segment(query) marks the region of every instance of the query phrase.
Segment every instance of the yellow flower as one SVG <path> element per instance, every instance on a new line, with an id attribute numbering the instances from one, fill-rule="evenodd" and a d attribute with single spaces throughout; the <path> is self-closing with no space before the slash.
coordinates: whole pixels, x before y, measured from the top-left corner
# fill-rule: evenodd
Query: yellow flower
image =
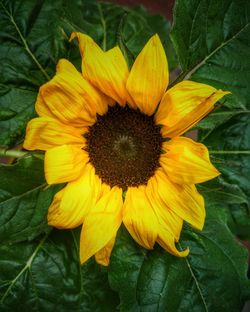
<path id="1" fill-rule="evenodd" d="M 70 62 L 64 59 L 59 61 L 55 77 L 40 88 L 36 104 L 36 110 L 39 117 L 30 121 L 27 127 L 24 147 L 29 150 L 45 150 L 45 176 L 48 184 L 67 183 L 66 187 L 56 194 L 48 212 L 48 221 L 50 225 L 63 229 L 75 228 L 83 223 L 80 240 L 80 259 L 82 264 L 94 255 L 97 262 L 107 266 L 117 232 L 122 222 L 138 244 L 151 250 L 156 242 L 173 255 L 182 257 L 187 255 L 190 250 L 179 251 L 174 244 L 179 240 L 184 219 L 199 231 L 203 228 L 205 216 L 204 201 L 202 196 L 196 191 L 195 184 L 209 180 L 220 174 L 210 162 L 207 147 L 181 135 L 212 110 L 216 101 L 228 93 L 204 84 L 184 80 L 165 92 L 169 79 L 167 59 L 158 35 L 154 35 L 147 43 L 136 59 L 130 71 L 120 49 L 117 47 L 105 52 L 87 35 L 73 32 L 71 39 L 78 39 L 82 60 L 82 73 L 78 72 Z"/>

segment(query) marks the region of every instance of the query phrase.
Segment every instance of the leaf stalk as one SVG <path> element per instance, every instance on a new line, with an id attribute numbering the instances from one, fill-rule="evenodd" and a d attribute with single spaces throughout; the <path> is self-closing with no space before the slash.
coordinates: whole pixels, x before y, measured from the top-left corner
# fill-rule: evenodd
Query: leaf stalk
<path id="1" fill-rule="evenodd" d="M 19 158 L 25 156 L 28 152 L 29 151 L 18 150 L 12 149 L 0 148 L 0 157 L 8 157 Z"/>

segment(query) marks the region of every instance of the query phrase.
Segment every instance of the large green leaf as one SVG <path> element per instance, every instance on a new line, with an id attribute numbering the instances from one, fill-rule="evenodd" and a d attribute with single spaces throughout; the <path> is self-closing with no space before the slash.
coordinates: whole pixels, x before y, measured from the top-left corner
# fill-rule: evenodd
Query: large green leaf
<path id="1" fill-rule="evenodd" d="M 250 126 L 250 121 L 249 114 L 245 113 L 241 113 L 232 118 L 228 122 L 224 123 L 204 137 L 203 133 L 200 134 L 205 138 L 202 141 L 209 147 L 213 155 L 225 177 L 241 187 L 250 198 L 249 186 L 250 162 L 250 140 L 249 136 Z"/>
<path id="2" fill-rule="evenodd" d="M 230 210 L 232 214 L 233 226 L 235 233 L 249 239 L 250 235 L 250 183 L 249 179 L 250 173 L 250 142 L 249 138 L 250 122 L 248 114 L 242 113 L 232 118 L 227 122 L 221 125 L 213 131 L 206 132 L 202 130 L 203 141 L 209 148 L 213 150 L 213 160 L 222 174 L 220 186 L 221 191 L 224 191 L 225 185 L 229 183 L 233 186 L 233 193 L 236 189 L 240 189 L 247 202 L 238 203 L 236 206 L 234 201 L 228 202 Z"/>
<path id="3" fill-rule="evenodd" d="M 193 80 L 210 84 L 216 87 L 231 91 L 232 95 L 227 99 L 227 105 L 244 108 L 249 104 L 250 98 L 249 90 L 250 86 L 250 59 L 248 56 L 250 52 L 250 2 L 243 0 L 225 0 L 221 1 L 213 0 L 177 0 L 175 8 L 173 29 L 171 34 L 183 71 L 182 78 L 191 78 Z"/>
<path id="4" fill-rule="evenodd" d="M 246 277 L 247 251 L 238 243 L 224 224 L 219 222 L 212 218 L 207 223 L 205 230 L 201 232 L 197 232 L 192 229 L 186 229 L 178 246 L 179 249 L 190 248 L 190 255 L 184 259 L 175 257 L 167 253 L 160 248 L 148 252 L 135 243 L 123 228 L 119 233 L 118 241 L 112 254 L 109 277 L 113 288 L 118 291 L 120 295 L 122 311 L 153 311 L 172 312 L 181 311 L 208 312 L 225 311 L 240 312 L 249 293 L 250 288 Z"/>
<path id="5" fill-rule="evenodd" d="M 26 156 L 13 165 L 0 165 L 0 238 L 1 242 L 9 243 L 18 242 L 33 238 L 41 233 L 49 230 L 47 223 L 47 212 L 54 195 L 60 188 L 60 186 L 54 186 L 48 187 L 44 179 L 43 159 L 32 156 Z"/>
<path id="6" fill-rule="evenodd" d="M 115 311 L 118 302 L 116 294 L 109 288 L 107 278 L 107 269 L 99 266 L 92 261 L 81 267 L 79 261 L 78 244 L 79 246 L 78 235 L 72 231 L 55 231 L 31 242 L 8 245 L 1 244 L 0 251 L 0 311 L 37 311 L 42 312 L 53 311 Z"/>

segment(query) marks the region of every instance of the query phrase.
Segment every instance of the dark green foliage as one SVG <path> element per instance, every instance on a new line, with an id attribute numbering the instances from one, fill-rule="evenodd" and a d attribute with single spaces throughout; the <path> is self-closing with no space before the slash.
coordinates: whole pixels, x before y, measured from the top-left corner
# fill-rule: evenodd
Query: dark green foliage
<path id="1" fill-rule="evenodd" d="M 112 255 L 112 260 L 109 274 L 111 286 L 121 294 L 121 311 L 167 311 L 171 312 L 180 311 L 241 311 L 244 301 L 249 294 L 246 273 L 246 252 L 235 239 L 225 225 L 211 217 L 207 220 L 205 229 L 201 232 L 197 232 L 193 229 L 186 228 L 178 245 L 179 249 L 190 248 L 190 253 L 188 257 L 183 259 L 175 257 L 158 248 L 153 251 L 146 251 L 138 246 L 127 233 L 124 229 L 120 229 L 118 241 Z"/>
<path id="2" fill-rule="evenodd" d="M 107 283 L 107 269 L 99 266 L 91 260 L 84 266 L 79 266 L 78 251 L 79 242 L 76 233 L 72 231 L 54 231 L 36 239 L 31 242 L 24 242 L 16 244 L 9 244 L 1 245 L 0 250 L 0 269 L 1 273 L 0 280 L 0 305 L 1 311 L 75 311 L 114 311 L 119 302 L 117 296 L 109 287 Z"/>

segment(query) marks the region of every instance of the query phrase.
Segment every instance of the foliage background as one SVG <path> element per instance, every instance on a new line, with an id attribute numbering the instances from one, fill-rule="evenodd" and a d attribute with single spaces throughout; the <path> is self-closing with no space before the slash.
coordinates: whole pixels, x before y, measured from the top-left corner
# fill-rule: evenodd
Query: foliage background
<path id="1" fill-rule="evenodd" d="M 79 230 L 61 231 L 49 228 L 46 221 L 47 209 L 54 195 L 62 186 L 47 187 L 43 172 L 43 155 L 38 153 L 28 154 L 20 158 L 11 165 L 0 165 L 0 311 L 117 311 L 233 311 L 241 311 L 246 300 L 250 298 L 250 286 L 247 277 L 247 252 L 235 238 L 236 235 L 244 239 L 250 239 L 250 214 L 249 209 L 250 181 L 250 141 L 249 137 L 250 125 L 249 113 L 250 109 L 250 2 L 246 0 L 176 0 L 172 27 L 163 16 L 151 16 L 142 7 L 126 8 L 117 5 L 87 0 L 58 0 L 18 1 L 0 0 L 0 141 L 1 151 L 18 146 L 23 140 L 27 121 L 35 116 L 34 104 L 39 87 L 53 76 L 57 61 L 64 56 L 79 66 L 80 60 L 77 46 L 68 42 L 70 32 L 77 30 L 89 34 L 106 50 L 118 43 L 130 64 L 153 33 L 158 32 L 168 55 L 171 70 L 182 71 L 177 81 L 187 78 L 231 91 L 232 95 L 220 103 L 210 115 L 198 124 L 199 140 L 209 147 L 213 161 L 223 174 L 211 182 L 200 185 L 199 189 L 206 198 L 207 217 L 204 231 L 198 232 L 186 224 L 179 245 L 180 249 L 190 246 L 190 255 L 184 259 L 175 258 L 157 246 L 154 251 L 147 251 L 137 245 L 123 227 L 119 232 L 109 268 L 101 267 L 91 260 L 85 266 L 80 266 L 78 255 Z"/>

